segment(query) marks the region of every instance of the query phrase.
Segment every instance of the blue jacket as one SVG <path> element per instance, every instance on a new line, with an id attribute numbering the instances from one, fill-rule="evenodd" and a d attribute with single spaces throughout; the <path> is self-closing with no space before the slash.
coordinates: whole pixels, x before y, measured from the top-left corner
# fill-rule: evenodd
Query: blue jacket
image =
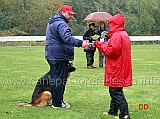
<path id="1" fill-rule="evenodd" d="M 74 46 L 78 47 L 82 47 L 82 42 L 84 41 L 74 38 L 72 35 L 70 28 L 69 28 L 67 19 L 60 13 L 59 13 L 50 18 L 49 17 L 48 24 L 46 30 L 46 35 L 45 52 L 45 58 L 49 60 L 63 60 L 61 61 L 73 60 L 74 58 Z"/>

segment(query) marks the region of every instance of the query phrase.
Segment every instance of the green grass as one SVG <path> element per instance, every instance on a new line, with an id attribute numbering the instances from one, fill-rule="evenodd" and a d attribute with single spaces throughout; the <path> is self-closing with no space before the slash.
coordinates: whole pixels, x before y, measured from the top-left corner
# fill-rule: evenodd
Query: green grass
<path id="1" fill-rule="evenodd" d="M 64 97 L 66 102 L 71 103 L 71 108 L 67 109 L 54 109 L 48 106 L 44 107 L 26 107 L 16 106 L 16 102 L 19 101 L 30 102 L 32 93 L 34 89 L 36 82 L 43 74 L 49 70 L 49 67 L 44 57 L 44 46 L 34 46 L 31 51 L 28 47 L 10 47 L 12 48 L 2 47 L 0 49 L 0 113 L 0 118 L 7 119 L 47 119 L 100 119 L 115 119 L 111 116 L 106 116 L 101 113 L 108 111 L 110 98 L 108 91 L 108 87 L 103 86 L 103 77 L 104 69 L 98 68 L 98 56 L 96 51 L 95 56 L 95 63 L 96 69 L 86 69 L 86 63 L 85 54 L 82 48 L 75 48 L 75 58 L 74 62 L 73 62 L 77 69 L 69 78 Z M 160 115 L 160 62 L 160 45 L 155 45 L 152 50 L 152 45 L 133 45 L 132 48 L 133 79 L 133 87 L 124 88 L 124 92 L 126 97 L 129 104 L 129 108 L 132 119 L 159 119 Z M 149 104 L 149 110 L 138 110 L 138 104 Z"/>

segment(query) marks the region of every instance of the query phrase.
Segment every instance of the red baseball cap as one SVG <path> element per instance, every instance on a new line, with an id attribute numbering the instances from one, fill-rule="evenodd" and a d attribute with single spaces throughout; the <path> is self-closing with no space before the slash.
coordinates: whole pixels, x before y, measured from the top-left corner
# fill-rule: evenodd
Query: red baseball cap
<path id="1" fill-rule="evenodd" d="M 71 14 L 75 14 L 77 13 L 73 12 L 72 7 L 67 5 L 62 5 L 64 6 L 61 6 L 59 10 L 62 11 L 66 11 L 70 13 Z"/>

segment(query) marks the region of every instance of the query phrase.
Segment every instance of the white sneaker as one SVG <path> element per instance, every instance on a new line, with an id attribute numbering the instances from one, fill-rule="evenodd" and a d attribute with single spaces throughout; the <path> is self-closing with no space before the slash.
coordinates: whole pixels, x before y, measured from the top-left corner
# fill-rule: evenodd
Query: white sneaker
<path id="1" fill-rule="evenodd" d="M 70 104 L 63 102 L 62 104 L 62 108 L 70 108 Z"/>
<path id="2" fill-rule="evenodd" d="M 104 115 L 111 115 L 107 113 L 109 112 L 103 112 Z M 118 116 L 114 116 L 115 119 L 119 119 L 119 117 Z"/>
<path id="3" fill-rule="evenodd" d="M 114 117 L 115 119 L 119 119 L 119 117 L 117 116 Z"/>
<path id="4" fill-rule="evenodd" d="M 62 105 L 62 107 L 56 107 L 52 105 L 52 108 L 56 109 L 59 108 L 70 108 L 70 104 L 66 103 L 63 102 Z"/>
<path id="5" fill-rule="evenodd" d="M 52 105 L 51 107 L 55 109 L 59 108 L 60 107 L 56 107 Z"/>

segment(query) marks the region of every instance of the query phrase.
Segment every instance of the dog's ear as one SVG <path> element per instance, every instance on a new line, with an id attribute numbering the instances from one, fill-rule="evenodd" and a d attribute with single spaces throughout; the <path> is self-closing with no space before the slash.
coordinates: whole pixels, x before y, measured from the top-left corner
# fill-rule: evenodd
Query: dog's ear
<path id="1" fill-rule="evenodd" d="M 69 61 L 69 64 L 73 65 L 73 62 L 71 61 Z"/>
<path id="2" fill-rule="evenodd" d="M 77 68 L 73 66 L 73 62 L 71 61 L 69 61 L 68 66 L 68 72 L 74 72 L 76 69 Z"/>

